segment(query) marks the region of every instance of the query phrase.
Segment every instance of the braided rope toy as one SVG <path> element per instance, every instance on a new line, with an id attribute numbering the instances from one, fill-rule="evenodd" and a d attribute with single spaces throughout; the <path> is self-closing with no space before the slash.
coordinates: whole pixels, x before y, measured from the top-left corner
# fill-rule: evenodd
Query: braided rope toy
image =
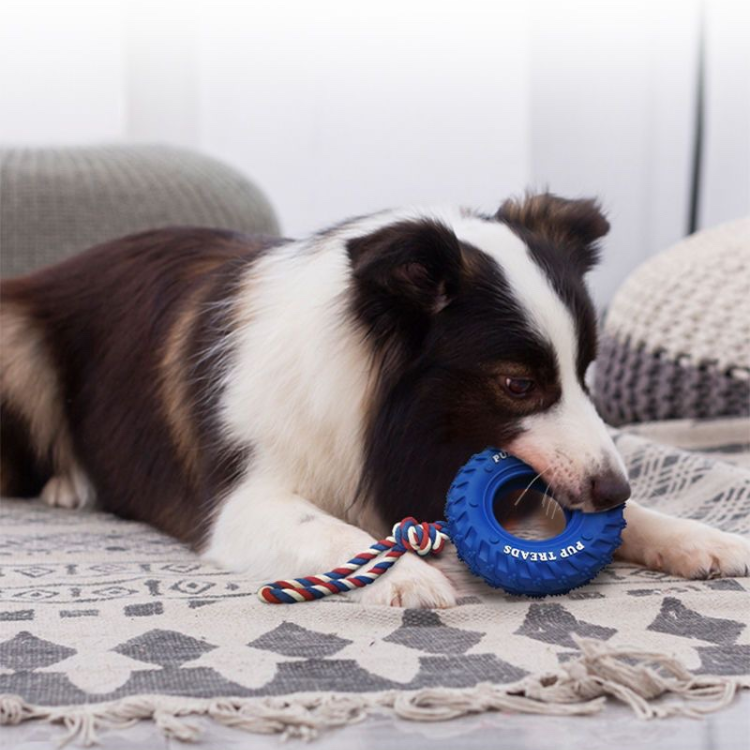
<path id="1" fill-rule="evenodd" d="M 263 586 L 257 594 L 263 602 L 277 604 L 315 600 L 370 585 L 386 572 L 408 551 L 424 556 L 441 554 L 447 541 L 453 541 L 458 556 L 474 574 L 484 579 L 488 584 L 513 594 L 535 597 L 563 594 L 592 580 L 612 559 L 613 553 L 621 543 L 621 533 L 625 525 L 622 506 L 596 513 L 564 510 L 566 526 L 560 534 L 548 539 L 522 539 L 511 534 L 497 521 L 494 509 L 495 502 L 506 493 L 532 490 L 551 498 L 552 494 L 533 469 L 522 461 L 498 449 L 489 448 L 472 457 L 457 474 L 448 492 L 445 512 L 447 520 L 421 524 L 411 516 L 394 525 L 391 536 L 374 543 L 369 549 L 329 572 L 303 578 L 277 581 Z M 360 570 L 377 558 L 381 558 L 365 571 Z"/>
<path id="2" fill-rule="evenodd" d="M 263 586 L 257 593 L 261 601 L 272 604 L 291 603 L 313 600 L 363 587 L 372 583 L 391 568 L 402 555 L 410 551 L 422 556 L 441 554 L 449 537 L 443 530 L 446 522 L 420 523 L 411 516 L 394 525 L 390 536 L 375 543 L 366 551 L 354 557 L 344 564 L 324 574 L 289 580 L 281 580 Z M 355 575 L 356 571 L 384 553 L 383 558 L 369 569 Z"/>

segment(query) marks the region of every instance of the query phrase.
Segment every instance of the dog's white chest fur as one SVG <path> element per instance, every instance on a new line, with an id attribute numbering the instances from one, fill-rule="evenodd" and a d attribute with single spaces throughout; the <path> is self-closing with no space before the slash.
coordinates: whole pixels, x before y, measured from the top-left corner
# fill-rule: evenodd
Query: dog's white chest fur
<path id="1" fill-rule="evenodd" d="M 304 497 L 311 499 L 320 507 L 342 519 L 355 498 L 363 457 L 362 441 L 370 383 L 369 360 L 363 344 L 354 331 L 346 309 L 347 258 L 335 249 L 301 255 L 292 248 L 260 261 L 245 281 L 238 315 L 241 322 L 236 334 L 236 347 L 221 406 L 222 419 L 230 439 L 250 448 L 253 474 L 273 476 L 275 482 Z"/>

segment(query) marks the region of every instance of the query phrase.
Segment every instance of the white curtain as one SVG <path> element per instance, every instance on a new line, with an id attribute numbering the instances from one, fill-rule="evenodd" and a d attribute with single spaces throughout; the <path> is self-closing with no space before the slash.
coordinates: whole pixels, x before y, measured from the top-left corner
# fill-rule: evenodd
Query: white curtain
<path id="1" fill-rule="evenodd" d="M 422 0 L 349 3 L 332 0 L 107 2 L 7 0 L 0 4 L 0 145 L 70 144 L 109 141 L 163 142 L 198 149 L 231 163 L 257 181 L 276 204 L 286 232 L 295 236 L 350 215 L 402 204 L 462 203 L 493 211 L 502 198 L 530 186 L 547 187 L 564 195 L 600 195 L 614 223 L 602 269 L 593 277 L 597 299 L 604 305 L 630 268 L 684 234 L 688 225 L 695 130 L 700 0 L 482 2 L 478 0 Z M 703 227 L 747 213 L 750 207 L 750 53 L 747 2 L 719 0 L 705 4 L 705 124 L 699 218 Z"/>

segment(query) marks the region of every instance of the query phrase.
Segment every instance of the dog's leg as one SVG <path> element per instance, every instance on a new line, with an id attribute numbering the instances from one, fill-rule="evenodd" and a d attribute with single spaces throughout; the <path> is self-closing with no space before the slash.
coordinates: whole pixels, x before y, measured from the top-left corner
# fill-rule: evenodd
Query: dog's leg
<path id="1" fill-rule="evenodd" d="M 301 577 L 329 571 L 366 549 L 376 540 L 361 529 L 335 518 L 272 479 L 251 476 L 232 492 L 219 509 L 204 552 L 206 558 L 222 567 L 244 573 L 260 582 Z M 377 582 L 345 596 L 357 599 L 364 604 L 412 607 L 448 607 L 455 604 L 455 593 L 449 581 L 442 573 L 425 561 L 408 553 Z"/>
<path id="2" fill-rule="evenodd" d="M 73 509 L 90 506 L 95 502 L 95 491 L 89 480 L 81 469 L 74 465 L 65 473 L 57 474 L 49 479 L 43 488 L 40 494 L 41 499 L 49 506 Z"/>
<path id="3" fill-rule="evenodd" d="M 620 559 L 686 578 L 700 578 L 742 576 L 750 575 L 750 541 L 737 535 L 720 531 L 695 520 L 675 518 L 643 507 L 633 501 L 628 501 L 625 510 L 626 528 L 623 533 L 623 543 L 616 554 Z"/>

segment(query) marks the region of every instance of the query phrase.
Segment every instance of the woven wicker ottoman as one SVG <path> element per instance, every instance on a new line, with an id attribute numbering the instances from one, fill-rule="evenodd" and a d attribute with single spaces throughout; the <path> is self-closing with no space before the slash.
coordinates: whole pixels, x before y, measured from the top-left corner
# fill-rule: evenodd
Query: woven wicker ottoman
<path id="1" fill-rule="evenodd" d="M 614 425 L 664 419 L 750 415 L 750 219 L 744 219 L 692 235 L 639 267 L 625 282 L 616 295 L 605 320 L 595 378 L 595 394 L 598 407 L 605 420 Z"/>

